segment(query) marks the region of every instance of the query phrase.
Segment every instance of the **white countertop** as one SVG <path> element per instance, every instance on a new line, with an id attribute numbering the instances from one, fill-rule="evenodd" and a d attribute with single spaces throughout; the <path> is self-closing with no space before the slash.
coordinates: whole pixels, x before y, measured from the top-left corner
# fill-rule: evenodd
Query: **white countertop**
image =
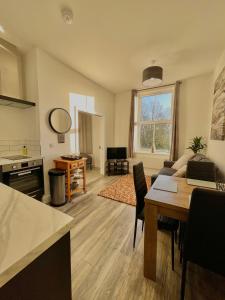
<path id="1" fill-rule="evenodd" d="M 47 249 L 68 232 L 70 231 L 73 223 L 73 218 L 55 209 L 9 187 L 1 183 L 0 184 L 0 287 L 1 287 Z"/>
<path id="2" fill-rule="evenodd" d="M 9 164 L 13 164 L 30 161 L 34 160 L 43 159 L 41 156 L 33 156 L 35 157 L 26 158 L 18 160 L 12 160 L 1 157 L 0 158 L 0 166 Z"/>

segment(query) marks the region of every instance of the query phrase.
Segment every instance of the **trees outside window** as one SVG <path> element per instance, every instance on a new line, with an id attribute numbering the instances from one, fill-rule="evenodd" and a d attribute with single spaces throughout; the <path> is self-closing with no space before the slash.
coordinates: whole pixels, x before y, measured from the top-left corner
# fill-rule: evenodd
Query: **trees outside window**
<path id="1" fill-rule="evenodd" d="M 173 96 L 173 91 L 167 91 L 165 92 L 144 94 L 144 95 L 140 93 L 137 98 L 135 108 L 135 151 L 138 152 L 162 153 L 169 154 L 171 145 L 172 125 Z"/>

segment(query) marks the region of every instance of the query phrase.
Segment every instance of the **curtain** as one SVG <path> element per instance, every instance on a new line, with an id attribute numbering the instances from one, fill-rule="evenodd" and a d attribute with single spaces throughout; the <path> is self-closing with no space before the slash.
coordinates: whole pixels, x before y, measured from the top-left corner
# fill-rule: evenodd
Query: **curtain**
<path id="1" fill-rule="evenodd" d="M 130 118 L 129 133 L 128 150 L 128 157 L 132 158 L 133 156 L 134 158 L 134 114 L 135 114 L 134 110 L 135 106 L 135 99 L 137 95 L 137 90 L 132 90 L 131 97 L 131 101 Z"/>
<path id="2" fill-rule="evenodd" d="M 78 119 L 78 123 L 79 141 L 79 145 L 80 153 L 92 154 L 93 151 L 92 146 L 92 117 L 90 114 L 79 112 Z"/>
<path id="3" fill-rule="evenodd" d="M 170 148 L 170 160 L 176 160 L 178 159 L 178 155 L 179 137 L 179 131 L 178 116 L 179 98 L 180 82 L 177 81 L 175 85 L 174 100 L 173 112 L 172 129 L 171 150 Z"/>

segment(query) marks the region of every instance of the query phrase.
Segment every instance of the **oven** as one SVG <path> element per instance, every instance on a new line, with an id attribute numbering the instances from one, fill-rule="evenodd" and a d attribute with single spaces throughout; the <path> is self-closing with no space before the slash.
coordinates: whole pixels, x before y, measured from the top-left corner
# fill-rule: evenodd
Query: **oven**
<path id="1" fill-rule="evenodd" d="M 17 190 L 34 198 L 38 200 L 41 200 L 44 193 L 43 165 L 41 158 L 40 160 L 28 161 L 29 162 L 18 163 L 7 165 L 2 165 L 2 177 L 1 181 L 12 188 Z"/>

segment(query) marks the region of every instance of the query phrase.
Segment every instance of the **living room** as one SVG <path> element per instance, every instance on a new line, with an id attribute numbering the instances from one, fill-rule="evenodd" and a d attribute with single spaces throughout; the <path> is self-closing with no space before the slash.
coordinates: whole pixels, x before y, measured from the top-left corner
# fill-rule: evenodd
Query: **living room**
<path id="1" fill-rule="evenodd" d="M 22 300 L 119 299 L 183 299 L 185 292 L 185 299 L 225 299 L 225 264 L 219 253 L 224 250 L 224 231 L 212 227 L 213 237 L 220 235 L 213 250 L 209 245 L 213 257 L 217 250 L 216 268 L 208 258 L 207 265 L 190 259 L 186 272 L 185 242 L 191 197 L 224 202 L 224 190 L 225 162 L 225 115 L 224 80 L 225 76 L 224 1 L 173 1 L 169 3 L 158 1 L 115 1 L 109 4 L 102 0 L 92 1 L 46 1 L 10 0 L 0 2 L 0 196 L 2 203 L 2 214 L 7 216 L 0 232 L 4 245 L 14 245 L 18 250 L 4 246 L 0 259 L 0 299 L 18 299 L 18 289 Z M 140 182 L 144 178 L 144 193 L 141 197 L 141 212 L 139 208 L 135 179 Z M 173 191 L 161 190 L 159 181 L 165 177 L 169 180 L 165 186 Z M 31 177 L 23 182 L 18 174 L 18 182 L 9 176 L 16 173 Z M 46 253 L 46 265 L 38 279 L 37 273 Z M 215 226 L 223 226 L 223 208 L 218 222 L 211 218 Z M 53 114 L 57 110 L 67 116 L 54 121 Z M 198 236 L 203 236 L 208 225 L 202 221 L 203 231 Z M 51 289 L 47 289 L 48 276 L 52 276 Z M 62 131 L 57 129 L 61 122 L 67 128 Z M 164 222 L 164 217 L 172 219 L 173 223 Z M 204 259 L 209 251 L 201 249 Z M 26 235 L 20 233 L 27 228 L 31 229 Z M 21 156 L 18 160 L 13 161 L 11 156 Z M 166 197 L 156 199 L 160 193 Z M 188 184 L 186 176 L 191 180 L 192 184 Z M 12 227 L 16 233 L 11 236 Z M 35 278 L 31 284 L 28 278 Z M 51 262 L 49 256 L 57 260 Z M 39 294 L 35 292 L 39 286 Z"/>

